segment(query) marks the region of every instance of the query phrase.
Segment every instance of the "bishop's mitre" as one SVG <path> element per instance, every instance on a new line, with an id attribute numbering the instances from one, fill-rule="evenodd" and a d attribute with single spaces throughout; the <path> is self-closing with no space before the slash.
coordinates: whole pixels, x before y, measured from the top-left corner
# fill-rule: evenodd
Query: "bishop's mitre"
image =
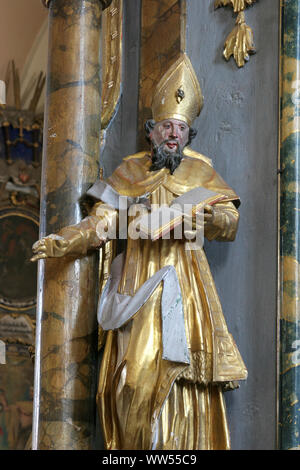
<path id="1" fill-rule="evenodd" d="M 203 104 L 203 97 L 199 83 L 191 62 L 186 54 L 182 53 L 178 59 L 163 76 L 156 87 L 152 103 L 152 109 L 153 119 L 157 122 L 167 119 L 174 118 L 185 122 L 190 126 L 196 117 L 200 114 Z"/>

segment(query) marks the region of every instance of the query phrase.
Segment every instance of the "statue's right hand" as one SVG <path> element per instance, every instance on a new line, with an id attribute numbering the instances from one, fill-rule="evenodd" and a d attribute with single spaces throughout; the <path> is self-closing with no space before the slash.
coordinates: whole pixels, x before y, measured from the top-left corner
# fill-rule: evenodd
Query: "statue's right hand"
<path id="1" fill-rule="evenodd" d="M 34 255 L 30 261 L 34 262 L 40 259 L 44 259 L 50 257 L 60 257 L 65 256 L 68 252 L 68 250 L 70 243 L 67 239 L 57 235 L 50 235 L 43 238 L 34 243 L 32 248 Z"/>

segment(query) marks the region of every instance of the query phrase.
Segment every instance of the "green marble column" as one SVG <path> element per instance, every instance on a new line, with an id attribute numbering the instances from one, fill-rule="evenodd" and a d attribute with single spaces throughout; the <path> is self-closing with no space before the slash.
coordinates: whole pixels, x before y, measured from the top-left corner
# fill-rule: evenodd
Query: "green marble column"
<path id="1" fill-rule="evenodd" d="M 285 450 L 290 449 L 300 449 L 300 304 L 299 300 L 300 292 L 300 245 L 299 241 L 300 217 L 300 38 L 300 0 L 281 0 L 281 75 L 280 130 L 280 265 L 280 342 L 279 381 L 279 418 L 278 447 Z"/>
<path id="2" fill-rule="evenodd" d="M 49 10 L 49 55 L 47 77 L 47 94 L 45 114 L 44 145 L 42 170 L 41 221 L 40 237 L 56 232 L 64 226 L 78 223 L 82 219 L 81 199 L 87 189 L 98 177 L 101 117 L 100 110 L 100 24 L 102 9 L 109 5 L 110 0 L 45 0 Z M 93 447 L 96 412 L 95 400 L 97 365 L 96 361 L 97 347 L 97 322 L 96 318 L 97 286 L 97 259 L 95 254 L 79 259 L 64 258 L 39 261 L 37 317 L 37 339 L 36 348 L 33 441 L 33 449 L 50 450 L 89 449 Z"/>

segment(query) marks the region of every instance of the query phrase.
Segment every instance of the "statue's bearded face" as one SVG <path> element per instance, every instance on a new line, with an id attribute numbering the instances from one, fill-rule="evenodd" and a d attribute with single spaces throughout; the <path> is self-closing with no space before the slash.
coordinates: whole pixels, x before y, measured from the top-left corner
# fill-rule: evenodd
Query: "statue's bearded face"
<path id="1" fill-rule="evenodd" d="M 151 136 L 153 143 L 157 146 L 164 144 L 163 148 L 166 152 L 171 153 L 176 153 L 178 150 L 178 146 L 181 151 L 187 145 L 189 138 L 189 126 L 185 122 L 172 118 L 156 123 Z"/>
<path id="2" fill-rule="evenodd" d="M 172 174 L 179 165 L 183 157 L 183 149 L 188 144 L 190 136 L 190 131 L 189 126 L 184 122 L 173 118 L 164 120 L 155 124 L 152 131 L 150 132 L 149 136 L 152 146 L 152 165 L 150 169 L 154 171 L 158 170 L 164 167 L 168 168 Z"/>

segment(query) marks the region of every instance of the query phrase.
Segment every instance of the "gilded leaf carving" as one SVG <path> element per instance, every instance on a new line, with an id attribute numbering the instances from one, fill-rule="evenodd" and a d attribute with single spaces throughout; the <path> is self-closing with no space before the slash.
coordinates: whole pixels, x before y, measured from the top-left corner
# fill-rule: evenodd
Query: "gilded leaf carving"
<path id="1" fill-rule="evenodd" d="M 232 32 L 229 34 L 226 40 L 223 54 L 226 60 L 229 60 L 231 56 L 233 56 L 238 66 L 241 67 L 245 65 L 245 61 L 249 61 L 249 54 L 255 54 L 255 49 L 253 39 L 253 34 L 252 30 L 245 22 L 245 16 L 243 12 L 240 12 L 238 16 L 236 21 L 236 25 Z"/>
<path id="2" fill-rule="evenodd" d="M 223 6 L 232 6 L 232 7 L 236 13 L 244 10 L 249 6 L 253 5 L 258 0 L 216 0 L 215 3 L 215 8 L 219 8 Z"/>

